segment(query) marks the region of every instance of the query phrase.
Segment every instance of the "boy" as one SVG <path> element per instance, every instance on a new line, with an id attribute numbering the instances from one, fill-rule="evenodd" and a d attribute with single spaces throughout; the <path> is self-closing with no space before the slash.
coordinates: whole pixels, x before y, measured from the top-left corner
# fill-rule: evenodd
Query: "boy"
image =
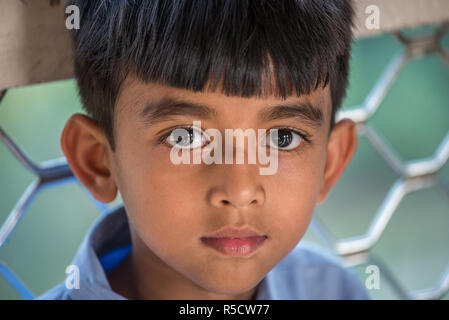
<path id="1" fill-rule="evenodd" d="M 81 14 L 80 29 L 73 32 L 75 72 L 83 105 L 89 116 L 75 113 L 68 121 L 61 136 L 62 149 L 73 172 L 97 200 L 107 203 L 113 201 L 120 190 L 124 205 L 99 219 L 91 229 L 79 249 L 73 262 L 79 269 L 80 280 L 79 289 L 68 289 L 63 282 L 39 298 L 48 299 L 367 299 L 367 294 L 355 274 L 345 269 L 339 261 L 304 245 L 297 246 L 308 226 L 316 204 L 323 202 L 352 157 L 357 145 L 357 136 L 354 123 L 347 118 L 335 124 L 334 118 L 344 96 L 347 83 L 353 11 L 351 0 L 225 0 L 178 0 L 90 1 L 72 0 L 67 3 L 78 5 Z M 269 133 L 258 138 L 276 162 L 271 174 L 260 174 L 261 163 L 241 163 L 217 162 L 185 162 L 175 164 L 172 156 L 181 151 L 189 157 L 204 156 L 205 149 L 218 160 L 222 160 L 222 133 L 236 129 L 249 130 L 267 129 Z M 210 139 L 205 129 L 216 134 Z M 255 144 L 248 142 L 248 151 Z"/>

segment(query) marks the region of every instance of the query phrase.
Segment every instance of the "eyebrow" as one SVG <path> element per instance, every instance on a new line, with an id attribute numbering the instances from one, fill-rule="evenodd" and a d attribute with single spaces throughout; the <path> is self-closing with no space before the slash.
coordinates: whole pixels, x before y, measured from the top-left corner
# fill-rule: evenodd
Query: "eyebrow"
<path id="1" fill-rule="evenodd" d="M 153 125 L 159 122 L 169 119 L 174 116 L 188 116 L 197 117 L 205 119 L 209 119 L 216 118 L 218 115 L 215 110 L 205 105 L 181 100 L 171 97 L 164 97 L 163 99 L 154 103 L 150 103 L 145 106 L 140 113 L 140 117 L 146 127 L 147 126 Z"/>
<path id="2" fill-rule="evenodd" d="M 148 103 L 140 112 L 140 118 L 145 126 L 150 126 L 169 119 L 174 116 L 185 116 L 196 117 L 206 119 L 216 119 L 218 115 L 217 111 L 207 105 L 185 101 L 172 97 L 165 97 L 159 101 L 152 103 Z M 295 118 L 315 128 L 321 127 L 323 120 L 323 113 L 321 109 L 314 107 L 311 103 L 294 101 L 288 104 L 270 106 L 261 111 L 258 116 L 260 122 L 264 122 L 275 121 L 275 120 Z"/>
<path id="3" fill-rule="evenodd" d="M 323 113 L 321 109 L 313 106 L 310 102 L 301 102 L 295 101 L 288 104 L 269 107 L 263 110 L 259 115 L 260 120 L 263 122 L 267 122 L 276 120 L 285 119 L 295 118 L 309 125 L 314 128 L 322 127 L 323 121 Z"/>

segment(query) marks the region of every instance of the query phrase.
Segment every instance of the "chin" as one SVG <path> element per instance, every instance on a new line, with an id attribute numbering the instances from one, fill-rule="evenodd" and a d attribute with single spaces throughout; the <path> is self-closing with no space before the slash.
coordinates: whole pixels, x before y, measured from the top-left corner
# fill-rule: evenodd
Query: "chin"
<path id="1" fill-rule="evenodd" d="M 230 295 L 237 295 L 242 294 L 252 289 L 257 286 L 264 276 L 256 277 L 254 272 L 249 274 L 241 272 L 230 272 L 226 274 L 220 273 L 221 274 L 216 274 L 212 277 L 207 277 L 207 279 L 202 278 L 198 283 L 204 288 L 217 294 Z"/>

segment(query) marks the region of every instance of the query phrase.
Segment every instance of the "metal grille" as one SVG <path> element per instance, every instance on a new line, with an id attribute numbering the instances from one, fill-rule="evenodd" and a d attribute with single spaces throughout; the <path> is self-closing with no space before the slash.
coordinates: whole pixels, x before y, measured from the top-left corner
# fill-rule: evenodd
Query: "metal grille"
<path id="1" fill-rule="evenodd" d="M 388 65 L 362 104 L 358 107 L 342 111 L 337 114 L 337 121 L 343 118 L 350 118 L 356 123 L 358 135 L 365 137 L 383 159 L 399 176 L 380 206 L 366 233 L 356 237 L 344 239 L 335 239 L 328 231 L 325 225 L 325 221 L 320 221 L 315 215 L 312 219 L 311 230 L 318 236 L 337 254 L 342 257 L 348 265 L 354 267 L 368 262 L 376 264 L 381 270 L 383 277 L 387 279 L 400 298 L 408 299 L 440 299 L 449 291 L 449 263 L 443 276 L 435 287 L 420 291 L 406 292 L 401 286 L 385 265 L 370 254 L 370 250 L 382 235 L 395 211 L 404 196 L 412 191 L 423 189 L 434 185 L 440 188 L 449 198 L 449 186 L 436 175 L 449 158 L 449 131 L 432 157 L 412 160 L 404 163 L 393 148 L 378 134 L 375 128 L 366 123 L 373 116 L 381 105 L 384 98 L 396 80 L 398 75 L 406 64 L 413 59 L 431 54 L 439 54 L 449 67 L 449 52 L 441 46 L 441 39 L 449 27 L 447 23 L 440 26 L 437 31 L 430 35 L 409 38 L 399 31 L 392 34 L 404 46 L 404 50 L 395 56 Z M 45 188 L 53 188 L 63 183 L 67 183 L 77 181 L 64 157 L 38 164 L 29 159 L 26 155 L 4 130 L 0 126 L 0 139 L 24 167 L 36 175 L 37 179 L 28 186 L 0 229 L 0 248 L 5 244 L 36 195 Z M 0 273 L 24 299 L 32 299 L 33 295 L 20 280 L 4 263 L 0 262 Z M 86 193 L 98 207 L 101 212 L 105 213 L 108 209 L 106 205 L 94 199 L 87 190 L 83 187 Z M 4 92 L 0 92 L 0 98 Z"/>
<path id="2" fill-rule="evenodd" d="M 394 37 L 404 46 L 404 50 L 396 55 L 391 61 L 370 92 L 361 106 L 342 111 L 337 114 L 337 121 L 346 118 L 352 119 L 357 125 L 357 131 L 360 136 L 364 136 L 387 164 L 399 177 L 390 189 L 375 215 L 366 233 L 362 235 L 345 239 L 334 239 L 326 228 L 324 223 L 314 216 L 312 220 L 312 226 L 314 230 L 328 245 L 334 252 L 342 257 L 350 267 L 368 263 L 372 263 L 380 267 L 383 275 L 394 289 L 399 297 L 410 299 L 440 299 L 449 291 L 449 264 L 443 276 L 434 288 L 411 292 L 406 292 L 384 264 L 377 259 L 370 255 L 370 250 L 379 240 L 402 199 L 410 192 L 435 186 L 440 188 L 449 197 L 449 187 L 446 182 L 436 176 L 449 158 L 449 131 L 445 136 L 432 157 L 402 162 L 396 152 L 373 127 L 366 123 L 376 112 L 401 71 L 410 60 L 431 54 L 439 54 L 449 67 L 449 53 L 441 44 L 441 39 L 448 29 L 449 25 L 447 23 L 440 26 L 434 34 L 411 38 L 407 37 L 401 32 L 393 32 Z"/>

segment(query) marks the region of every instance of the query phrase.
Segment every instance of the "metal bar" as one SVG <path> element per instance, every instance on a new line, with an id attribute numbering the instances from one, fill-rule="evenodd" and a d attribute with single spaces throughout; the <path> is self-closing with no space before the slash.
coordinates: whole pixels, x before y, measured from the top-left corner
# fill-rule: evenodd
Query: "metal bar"
<path id="1" fill-rule="evenodd" d="M 24 214 L 25 210 L 29 205 L 31 201 L 36 195 L 38 191 L 41 181 L 38 179 L 29 185 L 11 212 L 6 220 L 3 224 L 0 229 L 0 248 L 2 247 L 9 237 Z"/>
<path id="2" fill-rule="evenodd" d="M 11 285 L 24 299 L 28 300 L 32 300 L 34 299 L 34 295 L 32 293 L 15 274 L 3 263 L 0 262 L 0 273 Z"/>

